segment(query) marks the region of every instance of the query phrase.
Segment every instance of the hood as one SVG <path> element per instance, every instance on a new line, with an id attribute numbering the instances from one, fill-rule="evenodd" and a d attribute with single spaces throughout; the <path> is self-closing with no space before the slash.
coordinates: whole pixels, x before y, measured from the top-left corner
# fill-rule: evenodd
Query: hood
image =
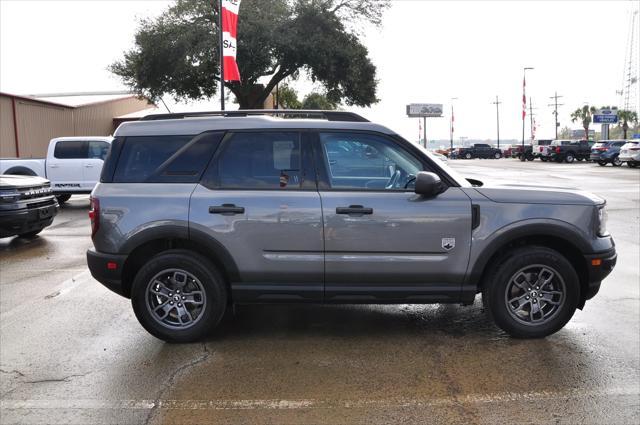
<path id="1" fill-rule="evenodd" d="M 552 204 L 557 205 L 596 205 L 605 203 L 604 199 L 592 193 L 575 188 L 558 187 L 550 186 L 533 186 L 513 184 L 497 184 L 495 185 L 473 188 L 492 201 L 502 203 Z"/>
<path id="2" fill-rule="evenodd" d="M 48 185 L 49 181 L 43 178 L 35 176 L 9 175 L 0 175 L 0 189 L 8 189 L 28 187 Z"/>

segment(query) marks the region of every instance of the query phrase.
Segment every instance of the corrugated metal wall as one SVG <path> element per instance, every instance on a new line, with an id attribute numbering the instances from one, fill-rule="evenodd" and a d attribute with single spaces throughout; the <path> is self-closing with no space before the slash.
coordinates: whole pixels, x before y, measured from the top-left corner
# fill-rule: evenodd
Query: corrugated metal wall
<path id="1" fill-rule="evenodd" d="M 19 157 L 24 158 L 40 158 L 45 157 L 49 141 L 53 138 L 65 136 L 107 136 L 113 133 L 113 118 L 122 115 L 141 110 L 150 107 L 147 101 L 134 98 L 125 98 L 73 108 L 32 101 L 20 98 L 15 98 L 19 148 Z M 11 96 L 0 95 L 0 157 L 16 157 L 13 121 L 12 100 Z"/>
<path id="2" fill-rule="evenodd" d="M 16 99 L 16 110 L 18 134 L 19 146 L 19 156 L 22 158 L 40 158 L 45 157 L 49 141 L 53 138 L 64 136 L 73 136 L 73 109 Z"/>
<path id="3" fill-rule="evenodd" d="M 16 157 L 15 143 L 13 117 L 12 104 L 11 98 L 4 96 L 0 96 L 0 158 L 5 157 Z"/>

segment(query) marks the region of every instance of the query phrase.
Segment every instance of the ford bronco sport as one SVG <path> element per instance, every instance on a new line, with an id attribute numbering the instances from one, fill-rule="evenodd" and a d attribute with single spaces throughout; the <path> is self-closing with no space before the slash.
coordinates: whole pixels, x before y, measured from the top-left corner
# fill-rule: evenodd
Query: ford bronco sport
<path id="1" fill-rule="evenodd" d="M 421 148 L 405 140 L 390 130 L 349 112 L 289 111 L 275 110 L 156 115 L 120 125 L 91 200 L 92 237 L 95 248 L 86 253 L 91 274 L 105 286 L 130 300 L 141 326 L 160 339 L 177 342 L 196 341 L 216 326 L 229 305 L 247 303 L 473 303 L 478 292 L 495 323 L 514 337 L 529 338 L 544 337 L 561 329 L 576 311 L 598 292 L 601 283 L 617 262 L 614 243 L 606 228 L 605 200 L 589 193 L 576 190 L 505 185 L 486 188 L 478 181 L 466 179 Z"/>

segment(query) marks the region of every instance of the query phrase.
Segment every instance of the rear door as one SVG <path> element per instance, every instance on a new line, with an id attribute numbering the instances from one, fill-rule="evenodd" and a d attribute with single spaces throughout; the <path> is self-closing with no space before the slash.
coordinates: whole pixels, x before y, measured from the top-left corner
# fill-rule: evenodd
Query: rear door
<path id="1" fill-rule="evenodd" d="M 88 141 L 87 158 L 84 159 L 83 164 L 83 180 L 81 183 L 82 188 L 89 191 L 92 190 L 99 180 L 103 165 L 109 150 L 110 144 L 104 141 L 92 140 Z"/>
<path id="2" fill-rule="evenodd" d="M 224 249 L 237 272 L 230 276 L 233 297 L 236 302 L 285 301 L 320 301 L 322 297 L 324 269 L 321 202 L 317 190 L 311 155 L 307 140 L 307 133 L 287 130 L 283 131 L 240 131 L 228 133 L 215 154 L 203 180 L 193 192 L 190 207 L 190 234 L 192 238 L 206 238 Z"/>
<path id="3" fill-rule="evenodd" d="M 46 166 L 46 171 L 47 177 L 50 181 L 55 192 L 77 192 L 83 190 L 82 184 L 83 174 L 83 162 L 87 159 L 88 142 L 80 140 L 58 140 L 49 148 L 50 152 L 47 157 Z"/>
<path id="4" fill-rule="evenodd" d="M 435 170 L 425 159 L 398 141 L 377 133 L 351 132 L 320 132 L 316 140 L 315 153 L 319 176 L 319 189 L 323 207 L 325 250 L 325 302 L 373 302 L 454 301 L 458 299 L 468 263 L 471 240 L 471 201 L 459 187 L 450 187 L 443 193 L 433 198 L 425 198 L 414 193 L 412 183 L 417 172 Z M 335 146 L 345 146 L 344 150 L 337 150 Z"/>

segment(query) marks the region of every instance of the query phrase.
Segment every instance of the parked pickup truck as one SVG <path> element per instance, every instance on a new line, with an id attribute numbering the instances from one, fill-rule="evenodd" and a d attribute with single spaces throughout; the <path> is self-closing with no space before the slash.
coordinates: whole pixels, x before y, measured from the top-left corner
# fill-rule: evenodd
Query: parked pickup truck
<path id="1" fill-rule="evenodd" d="M 545 163 L 548 159 L 548 146 L 554 141 L 550 139 L 543 139 L 541 140 L 537 140 L 533 142 L 532 147 L 532 154 L 534 158 L 539 157 Z"/>
<path id="2" fill-rule="evenodd" d="M 0 238 L 17 235 L 21 237 L 32 238 L 52 223 L 54 218 L 58 211 L 58 203 L 51 189 L 49 181 L 39 177 L 5 175 L 0 177 Z"/>
<path id="3" fill-rule="evenodd" d="M 498 159 L 502 157 L 502 152 L 500 149 L 494 148 L 488 144 L 475 144 L 471 147 L 467 148 L 459 148 L 456 153 L 456 157 L 459 158 L 471 159 L 474 158 L 493 158 Z"/>
<path id="4" fill-rule="evenodd" d="M 522 159 L 522 152 L 523 150 L 522 145 L 517 145 L 512 147 L 511 153 L 511 157 L 514 158 Z M 529 161 L 533 161 L 535 158 L 533 154 L 533 148 L 531 144 L 526 144 L 524 148 L 525 154 L 525 159 Z"/>
<path id="5" fill-rule="evenodd" d="M 573 163 L 576 159 L 580 161 L 589 159 L 593 142 L 586 140 L 554 140 L 548 148 L 549 158 L 558 162 L 562 162 Z"/>
<path id="6" fill-rule="evenodd" d="M 103 164 L 111 144 L 112 137 L 61 137 L 52 139 L 49 144 L 46 159 L 0 159 L 0 174 L 11 174 L 16 175 L 39 176 L 50 180 L 53 191 L 60 203 L 64 203 L 74 194 L 89 194 L 99 180 Z"/>

